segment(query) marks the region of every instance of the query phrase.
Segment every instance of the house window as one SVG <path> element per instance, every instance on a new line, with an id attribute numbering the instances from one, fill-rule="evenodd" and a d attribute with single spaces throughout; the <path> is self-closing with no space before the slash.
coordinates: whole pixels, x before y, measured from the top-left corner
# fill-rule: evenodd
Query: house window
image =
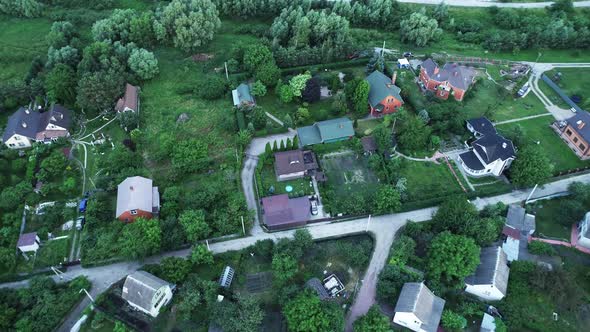
<path id="1" fill-rule="evenodd" d="M 566 132 L 567 135 L 570 136 L 572 135 L 572 131 L 568 129 Z"/>
<path id="2" fill-rule="evenodd" d="M 18 144 L 19 147 L 23 147 L 26 145 L 24 143 L 20 142 Z"/>
<path id="3" fill-rule="evenodd" d="M 15 147 L 15 144 L 11 143 L 10 142 L 9 147 Z"/>
<path id="4" fill-rule="evenodd" d="M 138 214 L 137 210 L 132 210 L 130 211 L 131 215 L 137 215 Z"/>
<path id="5" fill-rule="evenodd" d="M 578 142 L 578 138 L 576 137 L 574 137 L 573 142 L 576 143 Z"/>
<path id="6" fill-rule="evenodd" d="M 581 143 L 580 145 L 579 143 L 579 147 L 581 150 L 585 150 L 586 149 L 585 145 Z"/>

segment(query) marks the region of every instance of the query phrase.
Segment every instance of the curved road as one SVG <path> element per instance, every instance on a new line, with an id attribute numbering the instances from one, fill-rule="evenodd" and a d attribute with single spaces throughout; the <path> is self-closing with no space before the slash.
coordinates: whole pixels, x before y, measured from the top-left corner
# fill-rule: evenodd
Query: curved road
<path id="1" fill-rule="evenodd" d="M 546 2 L 534 2 L 512 3 L 504 3 L 492 1 L 472 0 L 444 0 L 445 3 L 450 6 L 467 7 L 493 7 L 493 6 L 505 8 L 544 8 L 554 3 L 550 1 Z M 423 4 L 430 5 L 435 5 L 444 1 L 442 0 L 398 0 L 398 2 L 403 3 Z M 574 7 L 590 7 L 590 1 L 574 1 Z"/>
<path id="2" fill-rule="evenodd" d="M 368 229 L 375 237 L 374 251 L 368 268 L 363 278 L 363 282 L 347 318 L 347 331 L 351 330 L 352 324 L 358 317 L 366 313 L 371 305 L 375 303 L 375 293 L 378 274 L 385 265 L 389 250 L 397 231 L 409 220 L 419 222 L 429 220 L 437 208 L 428 208 L 408 212 L 379 216 L 371 219 Z M 96 296 L 104 291 L 115 282 L 141 267 L 143 264 L 159 262 L 162 258 L 171 256 L 182 257 L 188 256 L 190 249 L 166 253 L 148 258 L 143 262 L 125 262 L 91 268 L 73 267 L 63 274 L 66 281 L 81 275 L 86 275 L 92 283 L 91 295 Z M 312 224 L 308 228 L 314 239 L 321 239 L 337 237 L 367 232 L 367 218 L 360 218 L 343 222 Z M 248 237 L 210 244 L 211 252 L 218 253 L 239 250 L 247 247 L 259 240 L 269 239 L 276 240 L 287 237 L 292 237 L 294 230 L 272 233 L 261 232 Z M 553 182 L 536 191 L 534 197 L 541 197 L 566 191 L 569 184 L 575 181 L 590 183 L 590 174 L 585 174 Z M 529 190 L 518 190 L 507 194 L 481 199 L 474 200 L 473 203 L 480 209 L 486 205 L 501 202 L 508 204 L 526 200 Z M 85 298 L 78 307 L 74 309 L 64 324 L 60 327 L 59 331 L 69 331 L 79 317 L 83 309 L 89 304 L 89 300 Z M 19 288 L 24 287 L 29 283 L 25 281 L 1 284 L 0 287 Z M 57 277 L 53 278 L 58 281 Z"/>

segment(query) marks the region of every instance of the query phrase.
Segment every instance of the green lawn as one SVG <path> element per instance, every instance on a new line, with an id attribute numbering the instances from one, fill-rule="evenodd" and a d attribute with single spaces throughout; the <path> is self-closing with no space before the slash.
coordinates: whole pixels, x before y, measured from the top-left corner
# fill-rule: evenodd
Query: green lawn
<path id="1" fill-rule="evenodd" d="M 590 161 L 581 161 L 549 126 L 553 119 L 550 117 L 541 117 L 518 122 L 499 125 L 497 127 L 498 130 L 505 133 L 510 131 L 516 126 L 520 126 L 523 131 L 526 142 L 538 142 L 548 157 L 554 165 L 554 174 L 590 165 Z"/>
<path id="2" fill-rule="evenodd" d="M 590 108 L 590 96 L 588 93 L 590 90 L 590 80 L 589 76 L 590 72 L 590 68 L 559 68 L 546 72 L 547 77 L 553 78 L 557 72 L 561 73 L 561 80 L 557 83 L 562 90 L 569 96 L 577 95 L 583 98 L 579 105 L 584 108 Z M 567 108 L 569 108 L 568 104 Z"/>
<path id="3" fill-rule="evenodd" d="M 407 201 L 411 202 L 418 201 L 422 201 L 440 197 L 444 197 L 452 194 L 463 193 L 463 191 L 446 164 L 441 164 L 437 165 L 429 162 L 419 162 L 402 160 L 402 167 L 400 171 L 400 176 L 407 179 Z"/>
<path id="4" fill-rule="evenodd" d="M 546 82 L 541 79 L 538 83 L 540 89 L 551 102 L 557 106 L 564 109 L 568 109 L 570 108 L 569 104 L 566 103 Z M 529 93 L 530 96 L 533 93 Z"/>
<path id="5" fill-rule="evenodd" d="M 289 194 L 294 197 L 300 197 L 306 195 L 314 195 L 314 190 L 312 185 L 311 187 L 311 180 L 309 177 L 285 181 L 278 181 L 275 172 L 273 165 L 265 165 L 262 169 L 260 178 L 262 183 L 259 183 L 259 195 L 262 197 L 274 194 L 276 195 L 281 194 Z M 286 191 L 286 186 L 290 186 L 294 189 L 290 193 Z M 274 191 L 271 192 L 270 188 L 274 188 Z"/>
<path id="6" fill-rule="evenodd" d="M 562 209 L 561 204 L 566 199 L 560 198 L 549 200 L 544 200 L 540 201 L 535 204 L 531 204 L 526 208 L 535 213 L 536 217 L 536 233 L 546 236 L 559 238 L 568 240 L 569 241 L 571 233 L 571 228 L 561 225 L 559 222 Z"/>
<path id="7" fill-rule="evenodd" d="M 23 19 L 0 15 L 0 66 L 3 68 L 0 71 L 0 80 L 3 81 L 15 79 L 22 79 L 26 74 L 33 58 L 37 56 L 46 56 L 48 47 L 45 38 L 51 26 L 52 22 L 46 18 L 27 19 Z"/>
<path id="8" fill-rule="evenodd" d="M 60 263 L 64 262 L 65 257 L 67 260 L 70 239 L 59 239 L 58 240 L 46 241 L 41 247 L 38 252 L 35 262 L 35 268 L 50 266 L 54 266 Z"/>
<path id="9" fill-rule="evenodd" d="M 381 119 L 372 119 L 368 120 L 358 120 L 357 122 L 357 126 L 354 131 L 358 134 L 365 136 L 365 135 L 369 135 L 382 121 Z"/>

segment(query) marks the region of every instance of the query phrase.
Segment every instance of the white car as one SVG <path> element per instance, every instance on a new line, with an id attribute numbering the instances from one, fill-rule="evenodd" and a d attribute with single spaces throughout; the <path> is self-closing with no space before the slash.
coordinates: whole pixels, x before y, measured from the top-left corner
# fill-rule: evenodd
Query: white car
<path id="1" fill-rule="evenodd" d="M 312 200 L 310 201 L 311 205 L 311 214 L 313 215 L 317 215 L 318 213 L 318 204 L 317 200 Z"/>
<path id="2" fill-rule="evenodd" d="M 80 216 L 76 221 L 76 229 L 78 230 L 82 230 L 83 226 L 84 226 L 85 218 L 82 216 Z"/>

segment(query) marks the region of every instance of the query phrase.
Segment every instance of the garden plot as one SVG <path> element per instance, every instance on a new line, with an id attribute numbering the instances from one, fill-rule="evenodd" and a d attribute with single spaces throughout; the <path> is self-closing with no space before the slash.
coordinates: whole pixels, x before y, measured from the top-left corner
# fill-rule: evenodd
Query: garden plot
<path id="1" fill-rule="evenodd" d="M 321 159 L 320 163 L 327 176 L 329 182 L 339 186 L 343 186 L 345 189 L 354 190 L 355 186 L 376 183 L 380 182 L 377 177 L 368 167 L 367 159 L 350 152 L 342 152 L 344 153 L 330 154 L 326 155 Z"/>

